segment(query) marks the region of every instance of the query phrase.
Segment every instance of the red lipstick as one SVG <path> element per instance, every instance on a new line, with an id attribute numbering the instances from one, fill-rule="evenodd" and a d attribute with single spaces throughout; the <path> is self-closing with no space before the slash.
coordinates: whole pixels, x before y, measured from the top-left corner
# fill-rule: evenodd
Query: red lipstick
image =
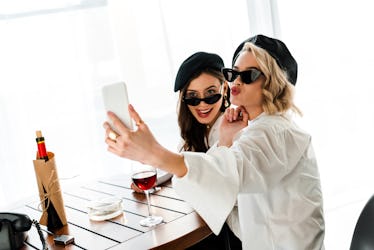
<path id="1" fill-rule="evenodd" d="M 240 93 L 240 89 L 238 87 L 234 86 L 232 87 L 231 88 L 231 94 L 234 96 L 238 95 Z"/>

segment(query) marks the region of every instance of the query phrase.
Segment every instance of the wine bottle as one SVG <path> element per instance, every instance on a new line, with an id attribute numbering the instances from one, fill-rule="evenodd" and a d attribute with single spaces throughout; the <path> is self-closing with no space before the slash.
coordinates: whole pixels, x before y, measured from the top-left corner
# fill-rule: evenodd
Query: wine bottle
<path id="1" fill-rule="evenodd" d="M 45 159 L 43 160 L 48 161 L 48 156 L 45 144 L 45 141 L 40 130 L 36 131 L 36 140 L 38 148 L 38 154 L 37 158 L 40 159 Z"/>

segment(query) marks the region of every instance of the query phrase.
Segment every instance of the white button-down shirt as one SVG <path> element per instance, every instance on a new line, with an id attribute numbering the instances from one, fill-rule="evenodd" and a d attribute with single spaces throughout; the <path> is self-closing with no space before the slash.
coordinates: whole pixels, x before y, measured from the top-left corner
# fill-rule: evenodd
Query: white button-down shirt
<path id="1" fill-rule="evenodd" d="M 225 221 L 239 238 L 249 240 L 251 245 L 251 249 L 285 249 L 289 250 L 314 249 L 323 249 L 324 229 L 324 222 L 322 206 L 322 195 L 317 164 L 311 142 L 311 137 L 291 121 L 290 117 L 282 115 L 267 115 L 263 113 L 254 120 L 250 122 L 248 126 L 239 132 L 230 148 L 213 146 L 206 154 L 202 153 L 183 152 L 185 163 L 189 171 L 183 178 L 173 178 L 173 184 L 177 193 L 192 206 L 206 222 L 215 234 L 219 233 Z M 237 205 L 237 196 L 242 193 L 246 195 L 245 201 L 238 212 Z M 248 224 L 244 226 L 239 224 L 239 212 Z M 241 236 L 241 226 L 243 231 Z"/>

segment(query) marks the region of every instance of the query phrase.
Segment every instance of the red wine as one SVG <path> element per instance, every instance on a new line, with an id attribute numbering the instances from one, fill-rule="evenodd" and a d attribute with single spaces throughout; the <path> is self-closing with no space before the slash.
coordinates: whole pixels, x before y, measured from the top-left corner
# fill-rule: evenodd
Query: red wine
<path id="1" fill-rule="evenodd" d="M 157 177 L 157 173 L 154 171 L 144 171 L 134 174 L 132 177 L 132 179 L 135 185 L 139 188 L 143 190 L 147 190 L 151 188 L 152 188 L 156 181 Z"/>

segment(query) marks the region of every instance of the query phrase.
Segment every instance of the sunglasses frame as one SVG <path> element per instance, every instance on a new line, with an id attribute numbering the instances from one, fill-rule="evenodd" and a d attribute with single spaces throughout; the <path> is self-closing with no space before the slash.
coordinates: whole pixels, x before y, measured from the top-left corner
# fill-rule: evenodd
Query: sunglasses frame
<path id="1" fill-rule="evenodd" d="M 208 97 L 201 98 L 193 97 L 194 98 L 189 98 L 183 97 L 183 102 L 184 102 L 188 105 L 193 106 L 197 106 L 199 105 L 201 101 L 203 101 L 207 104 L 211 105 L 216 103 L 221 99 L 222 95 L 223 94 L 218 93 Z"/>
<path id="2" fill-rule="evenodd" d="M 242 71 L 240 71 L 240 72 L 231 68 L 222 68 L 221 72 L 222 72 L 225 78 L 228 82 L 234 82 L 237 77 L 240 76 L 241 81 L 246 84 L 250 84 L 254 82 L 262 75 L 265 75 L 260 70 L 256 68 L 252 68 L 248 70 Z M 229 74 L 230 72 L 232 76 L 230 77 L 229 78 Z"/>
<path id="3" fill-rule="evenodd" d="M 191 106 L 197 106 L 199 105 L 201 101 L 203 101 L 207 104 L 211 105 L 217 103 L 221 98 L 223 94 L 223 93 L 220 92 L 223 90 L 223 83 L 221 83 L 219 91 L 219 93 L 207 97 L 201 98 L 195 97 L 189 98 L 185 98 L 187 97 L 183 96 L 182 101 Z"/>

